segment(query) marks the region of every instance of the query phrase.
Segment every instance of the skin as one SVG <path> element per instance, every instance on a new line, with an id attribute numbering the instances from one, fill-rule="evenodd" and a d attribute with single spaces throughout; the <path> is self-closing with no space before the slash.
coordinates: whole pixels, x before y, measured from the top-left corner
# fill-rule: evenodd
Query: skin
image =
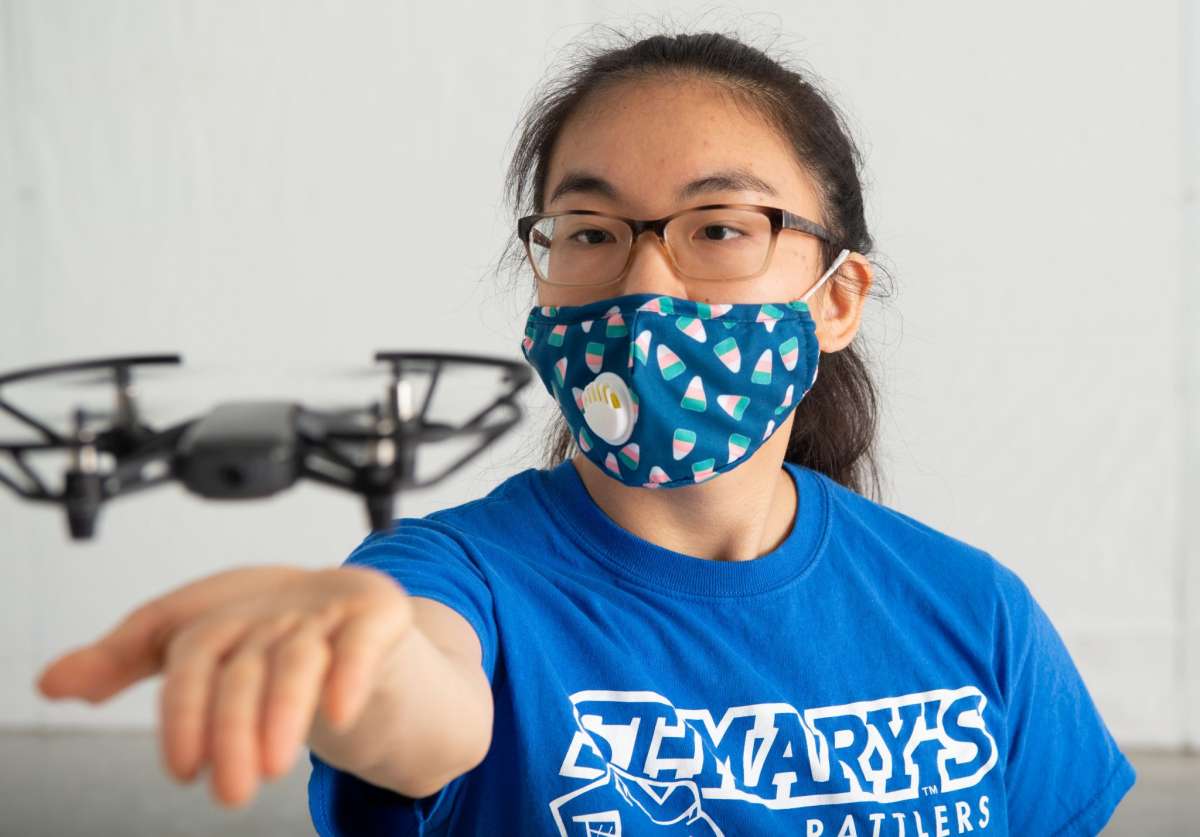
<path id="1" fill-rule="evenodd" d="M 589 209 L 635 218 L 658 218 L 687 207 L 711 203 L 754 203 L 781 207 L 827 226 L 818 190 L 782 136 L 761 117 L 713 82 L 693 78 L 627 82 L 596 94 L 566 123 L 550 159 L 543 193 L 550 197 L 568 171 L 583 171 L 606 180 L 615 190 L 616 198 L 593 192 L 569 192 L 545 204 L 544 212 Z M 782 467 L 792 423 L 791 415 L 764 444 L 738 467 L 698 485 L 658 491 L 625 485 L 609 477 L 580 452 L 572 461 L 593 500 L 616 523 L 643 539 L 675 551 L 710 560 L 751 560 L 776 548 L 788 535 L 797 509 L 796 487 Z M 707 302 L 760 303 L 796 300 L 815 284 L 821 273 L 819 240 L 803 232 L 782 230 L 769 267 L 760 276 L 735 282 L 703 282 L 679 277 L 656 235 L 647 231 L 635 244 L 633 261 L 618 282 L 602 286 L 566 288 L 538 282 L 539 305 L 575 305 L 626 294 L 654 293 Z M 822 352 L 833 353 L 848 346 L 860 326 L 863 305 L 872 282 L 872 266 L 861 254 L 853 253 L 808 301 Z M 746 169 L 769 185 L 776 194 L 751 190 L 708 190 L 681 203 L 675 196 L 683 185 L 718 170 Z"/>
<path id="2" fill-rule="evenodd" d="M 482 761 L 491 741 L 492 702 L 476 633 L 461 616 L 441 603 L 408 595 L 391 577 L 369 568 L 349 566 L 318 570 L 273 565 L 237 568 L 201 578 L 140 605 L 98 640 L 59 656 L 44 668 L 35 685 L 48 700 L 75 698 L 99 705 L 147 677 L 163 674 L 159 703 L 161 756 L 164 770 L 182 784 L 196 780 L 207 765 L 213 800 L 232 809 L 248 804 L 264 781 L 280 777 L 295 764 L 305 743 L 328 763 L 415 798 L 428 795 Z"/>

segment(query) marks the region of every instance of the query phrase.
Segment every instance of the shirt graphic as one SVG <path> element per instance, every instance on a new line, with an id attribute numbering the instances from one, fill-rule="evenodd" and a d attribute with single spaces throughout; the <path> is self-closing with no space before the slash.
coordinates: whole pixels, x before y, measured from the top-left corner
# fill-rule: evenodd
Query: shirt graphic
<path id="1" fill-rule="evenodd" d="M 784 702 L 732 707 L 716 718 L 708 709 L 676 708 L 666 697 L 651 691 L 580 691 L 570 696 L 577 728 L 560 766 L 559 775 L 582 780 L 581 786 L 549 802 L 561 836 L 617 837 L 628 823 L 659 825 L 663 834 L 722 835 L 721 826 L 704 809 L 704 799 L 725 799 L 773 809 L 818 807 L 853 802 L 895 803 L 973 787 L 997 764 L 997 745 L 984 720 L 985 695 L 974 685 L 802 710 Z M 968 803 L 958 800 L 958 812 L 971 819 Z"/>

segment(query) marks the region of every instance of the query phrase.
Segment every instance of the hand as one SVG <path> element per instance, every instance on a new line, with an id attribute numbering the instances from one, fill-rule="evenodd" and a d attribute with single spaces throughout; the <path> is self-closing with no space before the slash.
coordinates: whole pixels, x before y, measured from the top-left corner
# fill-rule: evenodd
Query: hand
<path id="1" fill-rule="evenodd" d="M 273 779 L 289 771 L 307 737 L 318 706 L 335 732 L 350 729 L 370 696 L 382 658 L 394 648 L 412 624 L 412 605 L 405 591 L 388 576 L 367 568 L 349 566 L 317 571 L 286 567 L 250 567 L 226 571 L 195 581 L 138 607 L 104 637 L 54 660 L 40 675 L 36 686 L 48 699 L 79 697 L 95 705 L 160 670 L 165 678 L 160 694 L 161 745 L 165 769 L 179 781 L 191 782 L 206 763 L 212 763 L 212 795 L 228 807 L 240 807 L 256 793 L 261 778 Z"/>

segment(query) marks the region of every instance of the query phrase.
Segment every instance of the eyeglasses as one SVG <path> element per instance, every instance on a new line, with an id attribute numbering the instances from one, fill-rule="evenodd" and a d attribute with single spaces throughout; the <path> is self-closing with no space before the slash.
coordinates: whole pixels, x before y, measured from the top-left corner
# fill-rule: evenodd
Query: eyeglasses
<path id="1" fill-rule="evenodd" d="M 547 284 L 569 286 L 606 285 L 620 280 L 632 261 L 633 245 L 643 231 L 652 230 L 661 240 L 675 270 L 685 278 L 709 281 L 731 281 L 754 278 L 763 272 L 769 264 L 780 230 L 785 229 L 807 233 L 829 244 L 833 235 L 823 226 L 781 208 L 747 204 L 712 204 L 689 208 L 656 220 L 639 220 L 588 210 L 533 214 L 518 219 L 518 232 L 537 278 Z"/>

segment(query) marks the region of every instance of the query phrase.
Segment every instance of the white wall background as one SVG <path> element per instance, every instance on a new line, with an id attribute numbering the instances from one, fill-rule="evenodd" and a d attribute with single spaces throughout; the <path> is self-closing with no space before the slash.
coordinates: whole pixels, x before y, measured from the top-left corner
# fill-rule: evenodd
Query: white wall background
<path id="1" fill-rule="evenodd" d="M 181 351 L 186 368 L 141 387 L 164 423 L 236 397 L 288 397 L 344 403 L 376 397 L 376 381 L 342 375 L 381 348 L 466 348 L 516 357 L 526 291 L 501 288 L 488 273 L 511 227 L 500 197 L 506 146 L 524 101 L 560 48 L 596 22 L 652 24 L 661 12 L 689 28 L 730 28 L 803 59 L 850 116 L 868 159 L 869 219 L 899 295 L 867 313 L 885 399 L 883 452 L 890 483 L 886 503 L 989 551 L 1024 577 L 1060 629 L 1111 728 L 1125 745 L 1200 745 L 1200 532 L 1197 528 L 1200 350 L 1198 16 L 1188 1 L 1153 3 L 770 2 L 718 7 L 549 1 L 496 4 L 368 2 L 0 2 L 0 369 L 112 353 Z M 364 515 L 355 498 L 304 485 L 265 502 L 210 504 L 171 486 L 105 508 L 96 542 L 72 545 L 55 510 L 0 499 L 0 725 L 154 726 L 157 682 L 144 683 L 102 706 L 41 701 L 31 683 L 46 660 L 103 632 L 137 603 L 205 574 L 244 563 L 337 564 L 364 535 Z M 475 496 L 527 463 L 536 420 L 466 476 L 403 503 L 414 515 Z M 102 400 L 103 389 L 67 392 Z"/>

